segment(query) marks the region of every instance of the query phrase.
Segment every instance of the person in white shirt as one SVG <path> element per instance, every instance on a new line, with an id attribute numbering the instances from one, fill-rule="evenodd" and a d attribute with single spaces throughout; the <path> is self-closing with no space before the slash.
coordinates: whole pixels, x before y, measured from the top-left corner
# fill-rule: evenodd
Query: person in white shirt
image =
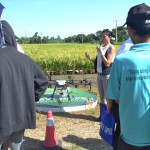
<path id="1" fill-rule="evenodd" d="M 97 79 L 98 89 L 100 97 L 100 104 L 106 105 L 107 103 L 107 99 L 106 101 L 105 95 L 107 87 L 109 77 L 111 66 L 115 56 L 115 48 L 113 44 L 111 44 L 112 32 L 108 29 L 104 29 L 101 34 L 100 39 L 101 40 L 100 43 L 103 43 L 99 46 L 97 46 L 97 55 L 96 59 L 92 59 L 88 53 L 86 52 L 85 54 L 87 58 L 93 62 L 95 62 L 98 64 L 95 64 L 97 73 Z M 96 120 L 100 121 L 100 117 Z"/>
<path id="2" fill-rule="evenodd" d="M 116 54 L 116 56 L 117 56 L 126 52 L 129 51 L 130 48 L 133 44 L 131 38 L 129 37 L 121 46 Z"/>
<path id="3" fill-rule="evenodd" d="M 17 43 L 17 47 L 18 51 L 21 51 L 19 52 L 24 53 L 24 51 L 21 46 Z"/>

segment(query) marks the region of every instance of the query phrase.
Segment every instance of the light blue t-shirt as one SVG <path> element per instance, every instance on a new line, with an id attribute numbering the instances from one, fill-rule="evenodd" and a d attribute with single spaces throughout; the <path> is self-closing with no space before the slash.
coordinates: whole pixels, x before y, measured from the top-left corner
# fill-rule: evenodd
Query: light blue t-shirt
<path id="1" fill-rule="evenodd" d="M 116 57 L 112 66 L 110 77 L 107 90 L 106 95 L 107 98 L 115 100 L 119 100 L 119 111 L 121 127 L 121 135 L 124 141 L 129 144 L 137 146 L 143 146 L 150 145 L 150 43 L 143 43 L 141 44 L 136 44 L 131 47 L 130 51 L 127 52 L 121 55 Z"/>

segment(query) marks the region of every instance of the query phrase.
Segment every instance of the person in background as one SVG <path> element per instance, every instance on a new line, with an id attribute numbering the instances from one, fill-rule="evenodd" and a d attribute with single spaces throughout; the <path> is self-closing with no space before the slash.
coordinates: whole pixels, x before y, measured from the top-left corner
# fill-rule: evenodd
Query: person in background
<path id="1" fill-rule="evenodd" d="M 111 70 L 110 77 L 106 94 L 106 96 L 108 99 L 107 108 L 108 112 L 112 112 L 113 101 L 118 100 L 119 106 L 119 113 L 121 129 L 121 133 L 118 142 L 118 150 L 150 150 L 150 127 L 149 129 L 150 122 L 149 120 L 150 116 L 150 106 L 149 108 L 150 101 L 149 97 L 150 93 L 150 58 L 150 7 L 143 3 L 130 8 L 126 21 L 128 33 L 134 45 L 129 49 L 131 50 L 121 55 L 116 57 Z"/>
<path id="2" fill-rule="evenodd" d="M 97 79 L 98 89 L 100 97 L 100 103 L 106 106 L 107 102 L 105 95 L 107 87 L 107 85 L 109 77 L 111 66 L 115 56 L 115 48 L 113 44 L 111 44 L 112 32 L 108 29 L 104 29 L 101 34 L 100 39 L 100 41 L 101 45 L 96 47 L 97 51 L 97 55 L 96 59 L 92 59 L 88 53 L 86 51 L 85 55 L 89 60 L 93 62 L 95 61 L 97 63 L 95 63 L 97 74 Z M 96 121 L 100 121 L 100 117 L 96 119 L 98 120 Z"/>
<path id="3" fill-rule="evenodd" d="M 19 52 L 24 53 L 24 51 L 21 46 L 17 43 L 17 48 Z"/>
<path id="4" fill-rule="evenodd" d="M 121 46 L 117 52 L 116 55 L 117 56 L 126 52 L 129 51 L 130 48 L 133 44 L 131 38 L 129 37 Z"/>
<path id="5" fill-rule="evenodd" d="M 22 142 L 25 129 L 36 129 L 36 118 L 35 101 L 38 101 L 44 93 L 48 86 L 48 80 L 46 76 L 34 61 L 30 58 L 24 54 L 18 52 L 15 37 L 13 30 L 7 21 L 2 20 L 0 23 L 2 23 L 2 27 L 0 31 L 1 38 L 0 39 L 0 79 L 1 77 L 0 84 L 0 122 L 0 150 L 2 144 L 6 141 L 10 141 L 11 150 L 23 150 L 23 142 Z"/>

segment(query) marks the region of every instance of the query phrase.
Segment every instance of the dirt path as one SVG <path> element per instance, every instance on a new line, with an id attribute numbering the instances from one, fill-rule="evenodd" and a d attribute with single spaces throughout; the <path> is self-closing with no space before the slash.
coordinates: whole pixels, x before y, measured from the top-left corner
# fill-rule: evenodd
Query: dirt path
<path id="1" fill-rule="evenodd" d="M 63 148 L 69 150 L 110 150 L 110 146 L 101 139 L 99 135 L 100 123 L 95 121 L 95 118 L 99 116 L 99 105 L 97 105 L 95 109 L 76 112 L 53 113 L 53 116 L 55 123 L 56 134 Z M 25 135 L 25 142 L 24 140 L 25 146 L 25 150 L 38 150 L 39 148 L 39 144 L 45 139 L 46 123 L 46 114 L 41 113 L 37 112 L 37 128 L 34 130 L 26 130 Z M 96 74 L 91 74 L 93 75 L 77 75 L 72 77 L 76 79 L 81 79 L 86 78 L 92 81 L 92 91 L 99 99 L 96 82 Z M 52 79 L 66 79 L 66 76 L 52 76 Z M 84 90 L 88 90 L 86 86 L 86 89 Z"/>

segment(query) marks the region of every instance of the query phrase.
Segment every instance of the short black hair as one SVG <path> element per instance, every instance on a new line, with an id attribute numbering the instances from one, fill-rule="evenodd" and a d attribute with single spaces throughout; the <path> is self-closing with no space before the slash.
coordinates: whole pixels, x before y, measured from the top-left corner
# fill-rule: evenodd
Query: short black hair
<path id="1" fill-rule="evenodd" d="M 102 33 L 106 32 L 108 36 L 112 36 L 112 32 L 108 29 L 104 29 L 102 32 Z"/>
<path id="2" fill-rule="evenodd" d="M 139 36 L 141 36 L 150 35 L 150 24 L 137 24 L 131 23 L 127 23 L 127 28 L 129 26 L 134 29 Z"/>

